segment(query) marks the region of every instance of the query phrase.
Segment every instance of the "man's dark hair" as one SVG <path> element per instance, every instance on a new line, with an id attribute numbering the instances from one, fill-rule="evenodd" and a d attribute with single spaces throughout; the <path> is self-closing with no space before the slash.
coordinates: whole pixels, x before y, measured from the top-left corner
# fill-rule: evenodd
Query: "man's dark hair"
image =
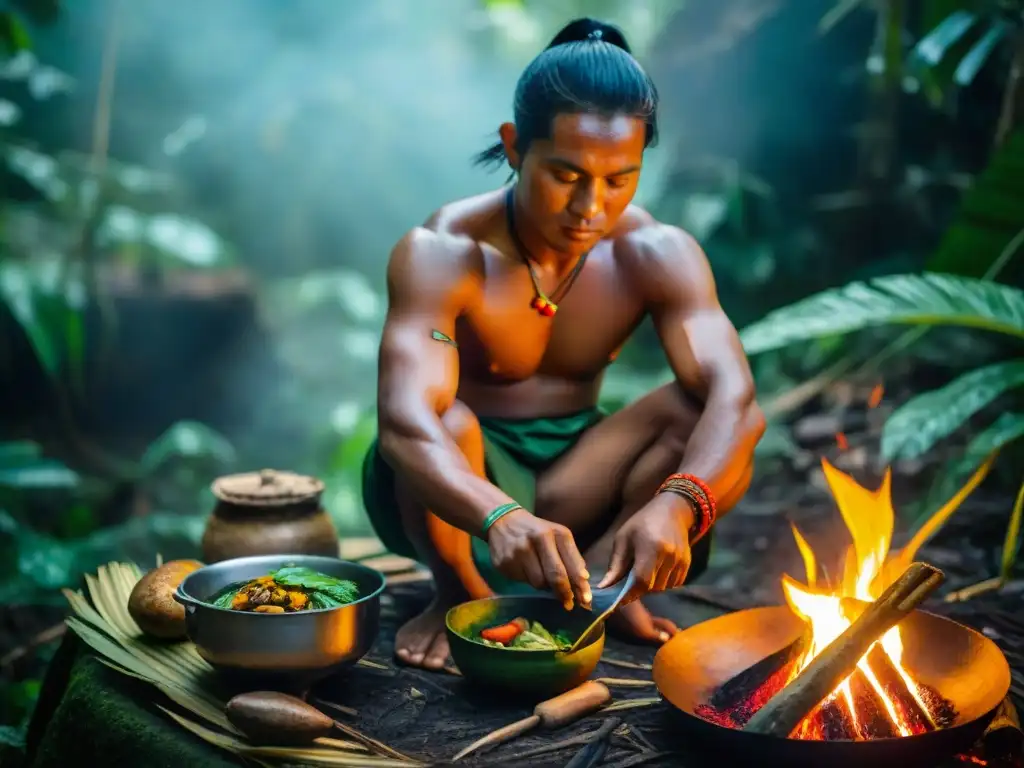
<path id="1" fill-rule="evenodd" d="M 623 114 L 643 119 L 646 125 L 645 147 L 656 143 L 658 94 L 652 81 L 633 56 L 622 32 L 617 27 L 588 18 L 581 18 L 568 23 L 543 51 L 526 67 L 517 84 L 514 101 L 514 121 L 517 128 L 516 149 L 523 156 L 533 140 L 549 138 L 554 118 L 560 114 L 590 112 L 609 116 Z M 507 160 L 502 143 L 498 142 L 475 157 L 475 164 L 497 168 Z"/>

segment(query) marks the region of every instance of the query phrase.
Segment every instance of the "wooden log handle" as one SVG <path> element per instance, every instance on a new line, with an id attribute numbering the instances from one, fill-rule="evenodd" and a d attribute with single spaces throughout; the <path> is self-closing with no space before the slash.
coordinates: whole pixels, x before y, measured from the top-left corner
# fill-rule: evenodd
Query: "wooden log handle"
<path id="1" fill-rule="evenodd" d="M 598 681 L 590 680 L 571 690 L 537 705 L 534 710 L 534 715 L 540 718 L 541 726 L 548 728 L 557 728 L 566 725 L 599 709 L 611 700 L 611 693 L 608 687 Z"/>
<path id="2" fill-rule="evenodd" d="M 943 582 L 944 576 L 941 571 L 925 563 L 913 563 L 876 601 L 867 606 L 861 615 L 837 638 L 822 651 L 794 680 L 756 712 L 743 729 L 748 732 L 785 737 L 789 736 L 802 720 L 848 676 L 873 643 L 909 613 Z"/>
<path id="3" fill-rule="evenodd" d="M 479 739 L 452 757 L 452 762 L 460 760 L 469 754 L 482 748 L 496 745 L 517 737 L 540 725 L 547 728 L 559 728 L 599 709 L 611 700 L 611 693 L 607 686 L 596 681 L 586 681 L 582 685 L 553 698 L 537 704 L 532 715 L 495 731 Z"/>

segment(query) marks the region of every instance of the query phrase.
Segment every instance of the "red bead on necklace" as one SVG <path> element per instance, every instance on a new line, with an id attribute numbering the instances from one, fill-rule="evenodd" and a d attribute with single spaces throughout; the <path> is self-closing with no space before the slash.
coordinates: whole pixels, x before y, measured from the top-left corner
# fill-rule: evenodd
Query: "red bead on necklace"
<path id="1" fill-rule="evenodd" d="M 539 314 L 545 317 L 553 317 L 558 309 L 557 305 L 552 302 L 542 295 L 537 295 L 531 302 L 531 307 L 535 309 Z"/>
<path id="2" fill-rule="evenodd" d="M 535 295 L 530 305 L 539 315 L 549 318 L 553 317 L 558 310 L 558 305 L 544 294 L 540 287 L 540 284 L 529 258 L 527 250 L 519 238 L 515 228 L 514 209 L 514 187 L 510 187 L 506 194 L 506 216 L 510 236 L 526 266 L 533 286 Z M 586 262 L 588 253 L 583 253 L 570 273 L 555 290 L 551 297 L 563 298 L 572 286 Z"/>

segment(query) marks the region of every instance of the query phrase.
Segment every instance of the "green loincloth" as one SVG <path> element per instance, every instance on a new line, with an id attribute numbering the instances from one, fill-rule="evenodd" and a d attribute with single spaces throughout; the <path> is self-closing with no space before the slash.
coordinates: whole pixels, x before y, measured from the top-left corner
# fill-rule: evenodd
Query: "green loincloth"
<path id="1" fill-rule="evenodd" d="M 534 509 L 537 475 L 573 447 L 583 434 L 606 415 L 598 408 L 592 408 L 567 416 L 530 419 L 479 418 L 484 440 L 486 470 L 491 481 L 527 510 Z M 364 460 L 362 489 L 364 506 L 375 531 L 389 552 L 413 559 L 419 558 L 404 531 L 394 492 L 395 472 L 382 457 L 374 440 Z M 490 561 L 489 549 L 485 541 L 472 537 L 473 559 L 484 580 L 499 594 L 529 594 L 537 591 L 528 585 L 508 580 L 495 570 Z M 709 534 L 693 548 L 690 578 L 694 578 L 704 571 L 708 561 L 711 538 Z"/>

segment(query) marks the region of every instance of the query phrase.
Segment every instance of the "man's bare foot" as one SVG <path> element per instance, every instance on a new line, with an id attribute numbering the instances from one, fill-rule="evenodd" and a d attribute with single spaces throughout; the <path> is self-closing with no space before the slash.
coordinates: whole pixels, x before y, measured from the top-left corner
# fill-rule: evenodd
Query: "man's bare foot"
<path id="1" fill-rule="evenodd" d="M 619 608 L 607 620 L 609 633 L 613 634 L 627 640 L 636 640 L 660 645 L 667 641 L 679 631 L 678 627 L 672 622 L 667 619 L 653 616 L 639 600 L 635 600 Z"/>
<path id="2" fill-rule="evenodd" d="M 423 612 L 406 623 L 398 630 L 395 643 L 395 655 L 399 660 L 408 665 L 433 670 L 441 670 L 447 662 L 449 654 L 449 645 L 445 631 L 445 616 L 451 605 L 450 601 L 442 601 L 436 597 Z"/>
<path id="3" fill-rule="evenodd" d="M 448 663 L 450 650 L 445 627 L 445 617 L 450 608 L 469 599 L 461 585 L 453 578 L 454 583 L 446 586 L 435 581 L 435 596 L 431 603 L 422 613 L 406 622 L 397 632 L 395 643 L 395 654 L 398 660 L 408 665 L 433 670 L 440 670 Z M 447 584 L 448 578 L 441 581 Z"/>

